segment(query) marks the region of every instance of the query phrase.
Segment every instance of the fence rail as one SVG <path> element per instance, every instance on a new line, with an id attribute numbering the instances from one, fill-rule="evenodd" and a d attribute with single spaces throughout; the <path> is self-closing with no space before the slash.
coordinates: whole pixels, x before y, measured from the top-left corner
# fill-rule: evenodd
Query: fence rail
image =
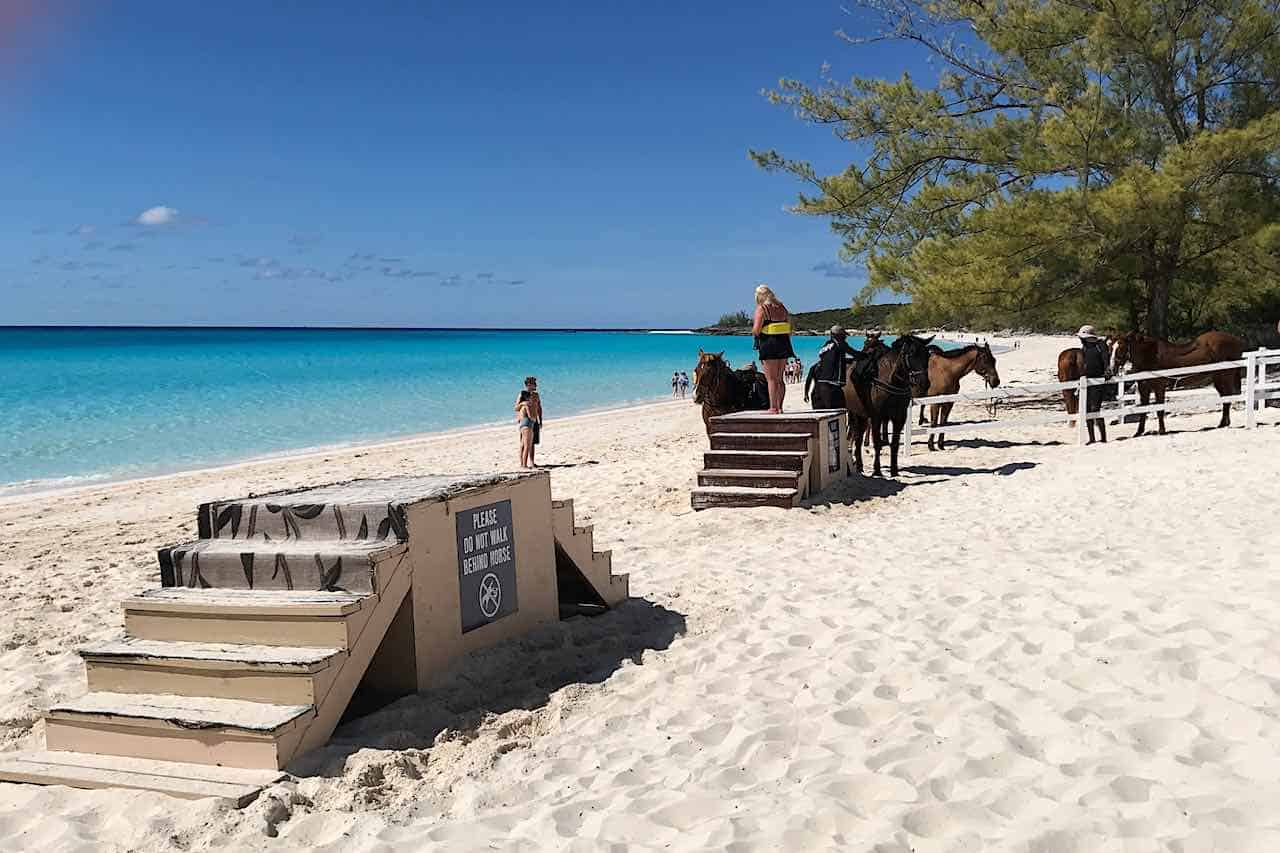
<path id="1" fill-rule="evenodd" d="M 1280 350 L 1259 349 L 1245 353 L 1241 359 L 1188 367 L 1127 373 L 1108 378 L 1080 378 L 1074 381 L 1010 386 L 913 399 L 914 406 L 962 402 L 990 403 L 1042 397 L 1046 394 L 1065 391 L 1076 391 L 1078 401 L 1078 415 L 1066 413 L 1003 421 L 990 420 L 949 423 L 943 426 L 919 428 L 914 426 L 914 418 L 909 416 L 905 426 L 902 453 L 910 455 L 912 440 L 916 433 L 926 435 L 980 432 L 993 429 L 1076 422 L 1078 443 L 1087 441 L 1086 403 L 1089 387 L 1116 384 L 1118 406 L 1093 415 L 1089 420 L 1118 416 L 1122 421 L 1129 416 L 1167 412 L 1201 410 L 1226 404 L 1244 403 L 1245 426 L 1251 428 L 1257 425 L 1257 412 L 1270 400 L 1280 400 L 1280 375 L 1268 378 L 1267 367 L 1280 367 Z M 1213 390 L 1183 390 L 1169 393 L 1164 403 L 1140 405 L 1138 382 L 1158 378 L 1173 379 L 1192 375 L 1244 369 L 1240 393 L 1221 397 Z M 1131 393 L 1124 388 L 1128 384 L 1132 384 Z"/>

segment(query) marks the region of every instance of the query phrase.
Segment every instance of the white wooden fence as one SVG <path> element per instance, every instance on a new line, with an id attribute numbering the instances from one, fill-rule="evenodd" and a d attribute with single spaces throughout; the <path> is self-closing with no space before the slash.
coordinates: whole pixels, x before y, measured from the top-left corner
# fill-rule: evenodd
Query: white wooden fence
<path id="1" fill-rule="evenodd" d="M 917 434 L 966 434 L 988 430 L 1076 422 L 1077 441 L 1083 444 L 1087 439 L 1087 427 L 1084 415 L 1089 386 L 1118 384 L 1117 407 L 1104 409 L 1093 417 L 1119 417 L 1122 423 L 1127 416 L 1165 412 L 1218 409 L 1224 403 L 1244 403 L 1245 427 L 1256 427 L 1258 410 L 1269 400 L 1280 399 L 1280 377 L 1267 378 L 1267 366 L 1280 366 L 1280 350 L 1264 349 L 1244 353 L 1241 359 L 1197 366 L 1121 374 L 1109 379 L 1080 377 L 1077 381 L 1010 386 L 914 399 L 904 430 L 901 452 L 910 456 L 912 439 Z M 1027 418 L 950 423 L 936 427 L 915 427 L 915 406 L 960 402 L 1008 401 L 1042 397 L 1046 394 L 1064 391 L 1077 391 L 1078 415 L 1066 414 L 1065 407 L 1058 413 Z M 1154 403 L 1145 406 L 1139 405 L 1138 382 L 1145 379 L 1178 377 L 1244 368 L 1241 394 L 1220 397 L 1213 387 L 1169 392 L 1164 404 Z"/>

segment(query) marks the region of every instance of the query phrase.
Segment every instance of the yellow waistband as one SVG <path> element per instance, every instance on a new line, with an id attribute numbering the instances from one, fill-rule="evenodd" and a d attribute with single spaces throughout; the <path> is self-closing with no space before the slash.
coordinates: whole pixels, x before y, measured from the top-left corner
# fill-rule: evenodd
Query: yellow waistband
<path id="1" fill-rule="evenodd" d="M 762 325 L 761 333 L 770 335 L 791 334 L 791 326 L 789 322 L 773 322 Z"/>

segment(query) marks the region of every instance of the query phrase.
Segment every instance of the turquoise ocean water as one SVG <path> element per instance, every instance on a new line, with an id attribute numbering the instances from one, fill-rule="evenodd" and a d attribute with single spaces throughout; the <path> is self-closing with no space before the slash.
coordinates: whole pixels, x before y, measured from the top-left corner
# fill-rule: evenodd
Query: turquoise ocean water
<path id="1" fill-rule="evenodd" d="M 491 331 L 157 329 L 0 329 L 0 494 L 174 471 L 311 447 L 361 442 L 469 426 L 507 422 L 525 374 L 537 374 L 549 423 L 559 416 L 669 397 L 672 370 L 693 371 L 699 347 L 720 351 L 737 367 L 754 358 L 750 338 L 651 333 Z M 796 353 L 809 365 L 823 339 L 794 337 Z"/>

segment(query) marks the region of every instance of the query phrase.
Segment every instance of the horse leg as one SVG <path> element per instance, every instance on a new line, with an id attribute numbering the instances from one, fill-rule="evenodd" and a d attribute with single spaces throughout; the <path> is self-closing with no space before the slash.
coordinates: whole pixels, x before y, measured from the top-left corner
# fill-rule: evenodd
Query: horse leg
<path id="1" fill-rule="evenodd" d="M 1223 374 L 1214 374 L 1214 385 L 1221 398 L 1239 393 L 1238 385 L 1241 380 L 1237 371 Z M 1230 426 L 1230 417 L 1231 403 L 1222 403 L 1222 416 L 1219 424 L 1219 428 Z"/>
<path id="2" fill-rule="evenodd" d="M 1166 384 L 1162 381 L 1158 381 L 1155 391 L 1156 402 L 1161 405 L 1165 404 L 1166 392 Z M 1159 435 L 1166 435 L 1165 422 L 1165 418 L 1166 412 L 1162 409 L 1157 412 L 1159 428 Z"/>
<path id="3" fill-rule="evenodd" d="M 852 420 L 851 435 L 851 448 L 853 452 L 854 466 L 854 470 L 859 473 L 863 472 L 862 453 L 862 447 L 866 426 L 866 419 L 858 415 L 854 415 Z"/>
<path id="4" fill-rule="evenodd" d="M 873 418 L 871 422 L 872 441 L 874 454 L 873 476 L 880 477 L 882 473 L 880 459 L 880 455 L 883 444 L 882 438 L 885 427 L 884 421 L 878 418 Z"/>
<path id="5" fill-rule="evenodd" d="M 949 416 L 955 403 L 946 403 L 941 405 L 941 415 L 939 419 L 939 426 L 945 426 L 949 421 Z M 938 446 L 939 450 L 945 449 L 945 433 L 938 433 Z"/>
<path id="6" fill-rule="evenodd" d="M 924 425 L 926 422 L 926 408 L 923 404 L 919 408 L 919 412 L 918 425 Z"/>
<path id="7" fill-rule="evenodd" d="M 1147 406 L 1150 400 L 1151 392 L 1151 387 L 1146 381 L 1138 383 L 1139 402 L 1141 407 Z M 1145 412 L 1139 415 L 1138 427 L 1134 437 L 1142 436 L 1145 430 L 1147 415 Z"/>
<path id="8" fill-rule="evenodd" d="M 897 478 L 899 473 L 898 462 L 898 454 L 901 434 L 906 418 L 910 413 L 904 409 L 901 416 L 894 416 L 891 418 L 892 426 L 892 435 L 890 445 L 890 477 Z"/>
<path id="9" fill-rule="evenodd" d="M 940 421 L 940 412 L 941 406 L 935 404 L 929 406 L 929 424 L 931 428 L 938 426 Z M 935 438 L 940 439 L 940 436 L 936 436 L 934 433 L 930 432 L 928 439 L 928 448 L 931 452 L 937 449 L 941 449 L 941 440 L 936 441 L 937 447 L 935 447 Z"/>

